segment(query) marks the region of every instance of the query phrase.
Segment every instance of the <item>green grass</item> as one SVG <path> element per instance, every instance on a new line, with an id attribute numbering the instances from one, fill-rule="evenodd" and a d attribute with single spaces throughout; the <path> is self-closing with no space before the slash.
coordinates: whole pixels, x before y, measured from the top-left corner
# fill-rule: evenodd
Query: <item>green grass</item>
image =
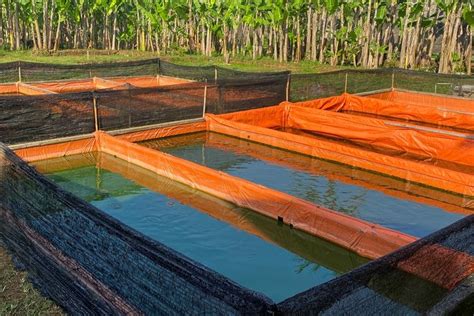
<path id="1" fill-rule="evenodd" d="M 12 259 L 3 248 L 0 247 L 0 315 L 63 315 L 64 313 L 61 309 L 52 302 L 41 295 L 31 284 L 27 279 L 27 273 L 16 270 L 13 265 Z"/>
<path id="2" fill-rule="evenodd" d="M 339 66 L 336 67 L 309 61 L 281 63 L 275 61 L 271 58 L 266 57 L 255 60 L 244 56 L 239 56 L 232 58 L 229 64 L 225 63 L 223 57 L 207 57 L 199 55 L 182 54 L 176 55 L 158 55 L 152 52 L 144 52 L 128 50 L 113 52 L 89 50 L 89 56 L 86 50 L 63 51 L 53 54 L 48 54 L 36 52 L 30 50 L 20 51 L 12 51 L 0 50 L 0 62 L 25 61 L 62 64 L 78 64 L 92 62 L 110 62 L 127 61 L 159 57 L 164 60 L 179 64 L 196 66 L 215 65 L 243 71 L 269 71 L 290 70 L 296 73 L 304 73 L 327 72 L 344 68 Z"/>

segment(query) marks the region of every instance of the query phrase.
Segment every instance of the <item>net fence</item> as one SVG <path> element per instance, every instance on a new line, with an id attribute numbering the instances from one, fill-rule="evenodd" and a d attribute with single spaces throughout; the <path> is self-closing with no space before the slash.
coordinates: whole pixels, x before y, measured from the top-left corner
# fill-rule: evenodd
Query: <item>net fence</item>
<path id="1" fill-rule="evenodd" d="M 175 315 L 190 314 L 199 315 L 203 314 L 226 315 L 233 314 L 262 315 L 272 310 L 273 303 L 267 297 L 241 287 L 232 281 L 163 245 L 127 227 L 86 202 L 61 189 L 23 161 L 4 145 L 0 143 L 0 240 L 13 256 L 16 263 L 29 272 L 29 276 L 43 294 L 51 298 L 72 315 L 96 314 L 111 315 L 160 314 Z"/>
<path id="2" fill-rule="evenodd" d="M 474 238 L 474 214 L 382 258 L 371 262 L 338 278 L 299 294 L 277 305 L 279 310 L 283 315 L 306 315 L 316 311 L 323 315 L 347 314 L 394 315 L 471 315 L 474 311 L 474 248 L 472 242 Z"/>
<path id="3" fill-rule="evenodd" d="M 93 94 L 89 92 L 82 92 L 80 93 L 59 94 L 32 96 L 0 96 L 0 141 L 11 144 L 36 141 L 85 134 L 94 132 Z"/>
<path id="4" fill-rule="evenodd" d="M 0 95 L 0 141 L 10 145 L 92 133 L 97 129 L 109 131 L 187 120 L 202 118 L 204 113 L 226 113 L 277 104 L 285 100 L 286 77 L 255 81 L 221 80 L 216 84 L 209 84 L 202 82 L 194 82 L 149 88 L 137 88 L 130 85 L 121 86 L 120 89 L 109 89 L 72 93 L 36 95 Z"/>
<path id="5" fill-rule="evenodd" d="M 474 97 L 474 76 L 439 74 L 428 72 L 399 69 L 390 69 L 385 69 L 356 70 L 352 69 L 324 73 L 310 74 L 291 74 L 291 101 L 300 101 L 338 95 L 345 92 L 354 94 L 387 89 L 401 89 L 413 91 L 457 96 L 466 97 Z"/>
<path id="6" fill-rule="evenodd" d="M 85 88 L 76 93 L 63 93 L 49 96 L 7 95 L 16 90 L 12 83 L 8 89 L 3 86 L 0 96 L 0 140 L 8 144 L 14 144 L 89 133 L 95 130 L 96 121 L 100 129 L 111 130 L 143 126 L 202 117 L 203 112 L 218 114 L 275 105 L 288 99 L 294 101 L 339 95 L 344 92 L 359 93 L 394 88 L 472 97 L 470 90 L 474 88 L 474 79 L 470 76 L 445 75 L 396 69 L 348 70 L 315 74 L 292 74 L 288 72 L 246 72 L 215 66 L 188 66 L 174 64 L 157 58 L 130 62 L 68 65 L 47 64 L 27 62 L 0 63 L 0 82 L 29 82 L 31 86 L 49 89 L 55 86 L 65 86 L 67 82 L 51 84 L 59 80 L 77 80 L 77 86 L 93 85 L 92 80 L 103 78 L 115 78 L 119 84 L 113 89 L 109 88 L 93 89 Z M 155 76 L 157 82 L 179 78 L 189 79 L 191 82 L 151 87 Z M 147 85 L 140 88 L 126 83 L 123 78 L 147 78 Z M 93 114 L 96 106 L 97 117 Z M 80 82 L 88 79 L 90 83 Z"/>
<path id="7" fill-rule="evenodd" d="M 99 120 L 99 128 L 105 130 L 112 130 L 143 126 L 168 122 L 198 118 L 203 116 L 204 84 L 200 83 L 189 83 L 191 84 L 174 85 L 161 88 L 128 89 L 120 90 L 100 91 L 95 94 Z"/>

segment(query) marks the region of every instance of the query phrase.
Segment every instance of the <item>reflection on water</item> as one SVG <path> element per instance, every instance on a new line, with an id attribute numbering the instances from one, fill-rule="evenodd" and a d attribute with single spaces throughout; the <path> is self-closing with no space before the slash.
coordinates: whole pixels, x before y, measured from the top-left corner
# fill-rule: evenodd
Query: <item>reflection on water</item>
<path id="1" fill-rule="evenodd" d="M 425 236 L 461 218 L 472 211 L 462 206 L 473 204 L 461 197 L 422 187 L 337 164 L 328 162 L 235 138 L 213 133 L 197 133 L 195 134 L 172 137 L 166 139 L 142 142 L 141 145 L 161 150 L 174 155 L 269 187 L 353 216 L 419 237 Z"/>
<path id="2" fill-rule="evenodd" d="M 149 171 L 129 164 L 119 159 L 102 154 L 95 156 L 73 156 L 34 163 L 39 172 L 45 173 L 56 183 L 65 189 L 86 200 L 105 212 L 146 235 L 171 247 L 202 264 L 221 273 L 245 287 L 264 293 L 277 302 L 302 291 L 327 281 L 366 262 L 367 260 L 332 244 L 302 232 L 290 228 L 271 219 L 167 179 L 157 176 Z"/>

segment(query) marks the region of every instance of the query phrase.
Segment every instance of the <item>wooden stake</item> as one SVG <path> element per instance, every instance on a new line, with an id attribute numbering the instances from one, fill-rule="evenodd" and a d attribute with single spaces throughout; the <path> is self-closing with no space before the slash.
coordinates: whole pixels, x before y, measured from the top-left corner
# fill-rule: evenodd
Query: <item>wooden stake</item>
<path id="1" fill-rule="evenodd" d="M 286 90 L 286 101 L 289 101 L 290 93 L 290 85 L 291 73 L 289 73 L 287 77 Z"/>
<path id="2" fill-rule="evenodd" d="M 346 72 L 345 75 L 344 91 L 344 93 L 347 93 L 348 81 L 348 72 Z"/>
<path id="3" fill-rule="evenodd" d="M 391 88 L 392 92 L 394 90 L 395 78 L 395 72 L 393 69 L 392 73 Z"/>
<path id="4" fill-rule="evenodd" d="M 97 99 L 95 94 L 93 94 L 93 103 L 94 115 L 95 131 L 98 131 L 99 129 L 98 113 L 97 104 Z"/>
<path id="5" fill-rule="evenodd" d="M 22 80 L 22 76 L 20 63 L 19 62 L 18 69 L 18 81 L 21 82 Z"/>
<path id="6" fill-rule="evenodd" d="M 205 116 L 207 104 L 207 78 L 205 81 L 204 91 L 203 104 L 203 112 L 202 117 L 204 118 Z"/>

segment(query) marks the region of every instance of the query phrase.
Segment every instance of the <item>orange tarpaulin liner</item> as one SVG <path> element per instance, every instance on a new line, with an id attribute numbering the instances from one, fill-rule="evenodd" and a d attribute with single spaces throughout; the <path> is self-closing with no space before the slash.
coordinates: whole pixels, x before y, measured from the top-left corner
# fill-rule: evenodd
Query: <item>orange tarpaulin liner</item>
<path id="1" fill-rule="evenodd" d="M 310 157 L 305 155 L 298 155 L 298 159 L 294 159 L 296 154 L 269 146 L 232 137 L 228 137 L 217 133 L 207 133 L 205 136 L 205 142 L 206 146 L 223 150 L 228 150 L 269 162 L 289 168 L 310 173 L 317 176 L 322 176 L 345 183 L 360 186 L 372 190 L 383 192 L 388 195 L 404 200 L 409 200 L 430 205 L 455 213 L 467 215 L 473 214 L 474 208 L 474 200 L 445 192 L 438 191 L 422 186 L 374 173 L 354 168 L 344 165 Z M 162 139 L 159 146 L 167 146 L 167 139 Z M 196 138 L 195 134 L 190 134 L 186 142 Z M 170 145 L 175 147 L 176 143 L 170 140 Z M 466 207 L 472 209 L 467 211 Z"/>
<path id="2" fill-rule="evenodd" d="M 287 119 L 285 127 L 298 129 L 347 140 L 360 144 L 365 144 L 391 150 L 417 155 L 423 158 L 429 158 L 433 160 L 443 160 L 471 166 L 474 161 L 474 135 L 440 130 L 418 126 L 411 124 L 400 124 L 396 122 L 335 112 L 314 109 L 292 105 L 287 108 Z"/>
<path id="3" fill-rule="evenodd" d="M 138 142 L 146 140 L 180 135 L 204 131 L 206 130 L 207 123 L 203 119 L 202 121 L 193 123 L 181 124 L 176 124 L 171 126 L 163 127 L 128 133 L 115 136 L 118 138 L 132 142 Z"/>
<path id="4" fill-rule="evenodd" d="M 406 121 L 411 121 L 441 128 L 446 127 L 474 131 L 474 101 L 460 100 L 463 102 L 457 103 L 458 99 L 450 98 L 442 98 L 442 104 L 409 102 L 405 100 L 397 100 L 395 97 L 391 98 L 387 96 L 394 92 L 388 92 L 385 94 L 364 97 L 346 94 L 336 97 L 293 103 L 295 105 L 333 111 L 347 111 L 364 114 L 386 117 L 392 119 Z M 453 101 L 450 103 L 446 100 Z M 386 97 L 378 97 L 383 95 Z M 417 94 L 415 94 L 415 101 Z"/>
<path id="5" fill-rule="evenodd" d="M 377 258 L 413 241 L 414 237 L 354 218 L 313 204 L 284 193 L 270 189 L 242 179 L 151 149 L 110 136 L 102 132 L 97 132 L 97 140 L 100 151 L 110 154 L 127 161 L 150 170 L 160 175 L 185 184 L 245 208 L 253 210 L 276 219 L 281 219 L 288 224 L 351 250 L 366 258 Z"/>
<path id="6" fill-rule="evenodd" d="M 453 96 L 433 95 L 435 94 L 407 91 L 395 90 L 388 92 L 380 93 L 368 95 L 369 98 L 376 98 L 384 100 L 393 101 L 408 105 L 424 106 L 446 108 L 452 110 L 457 110 L 461 111 L 466 110 L 472 112 L 474 100 L 470 99 Z"/>
<path id="7" fill-rule="evenodd" d="M 428 162 L 411 160 L 383 154 L 352 145 L 320 138 L 316 138 L 293 134 L 262 127 L 258 125 L 258 118 L 262 118 L 265 126 L 277 127 L 282 122 L 280 106 L 270 107 L 271 108 L 245 111 L 217 116 L 210 114 L 206 116 L 209 126 L 209 130 L 220 133 L 266 144 L 272 146 L 342 163 L 360 168 L 385 174 L 409 181 L 415 182 L 468 196 L 474 196 L 474 176 L 457 170 L 440 167 Z M 273 118 L 273 124 L 269 123 Z M 252 122 L 252 125 L 245 122 Z M 341 125 L 341 129 L 346 127 Z"/>
<path id="8" fill-rule="evenodd" d="M 92 136 L 84 139 L 64 141 L 52 144 L 39 145 L 35 146 L 16 149 L 15 153 L 24 160 L 28 162 L 36 161 L 77 154 L 82 154 L 97 151 L 96 137 Z"/>

